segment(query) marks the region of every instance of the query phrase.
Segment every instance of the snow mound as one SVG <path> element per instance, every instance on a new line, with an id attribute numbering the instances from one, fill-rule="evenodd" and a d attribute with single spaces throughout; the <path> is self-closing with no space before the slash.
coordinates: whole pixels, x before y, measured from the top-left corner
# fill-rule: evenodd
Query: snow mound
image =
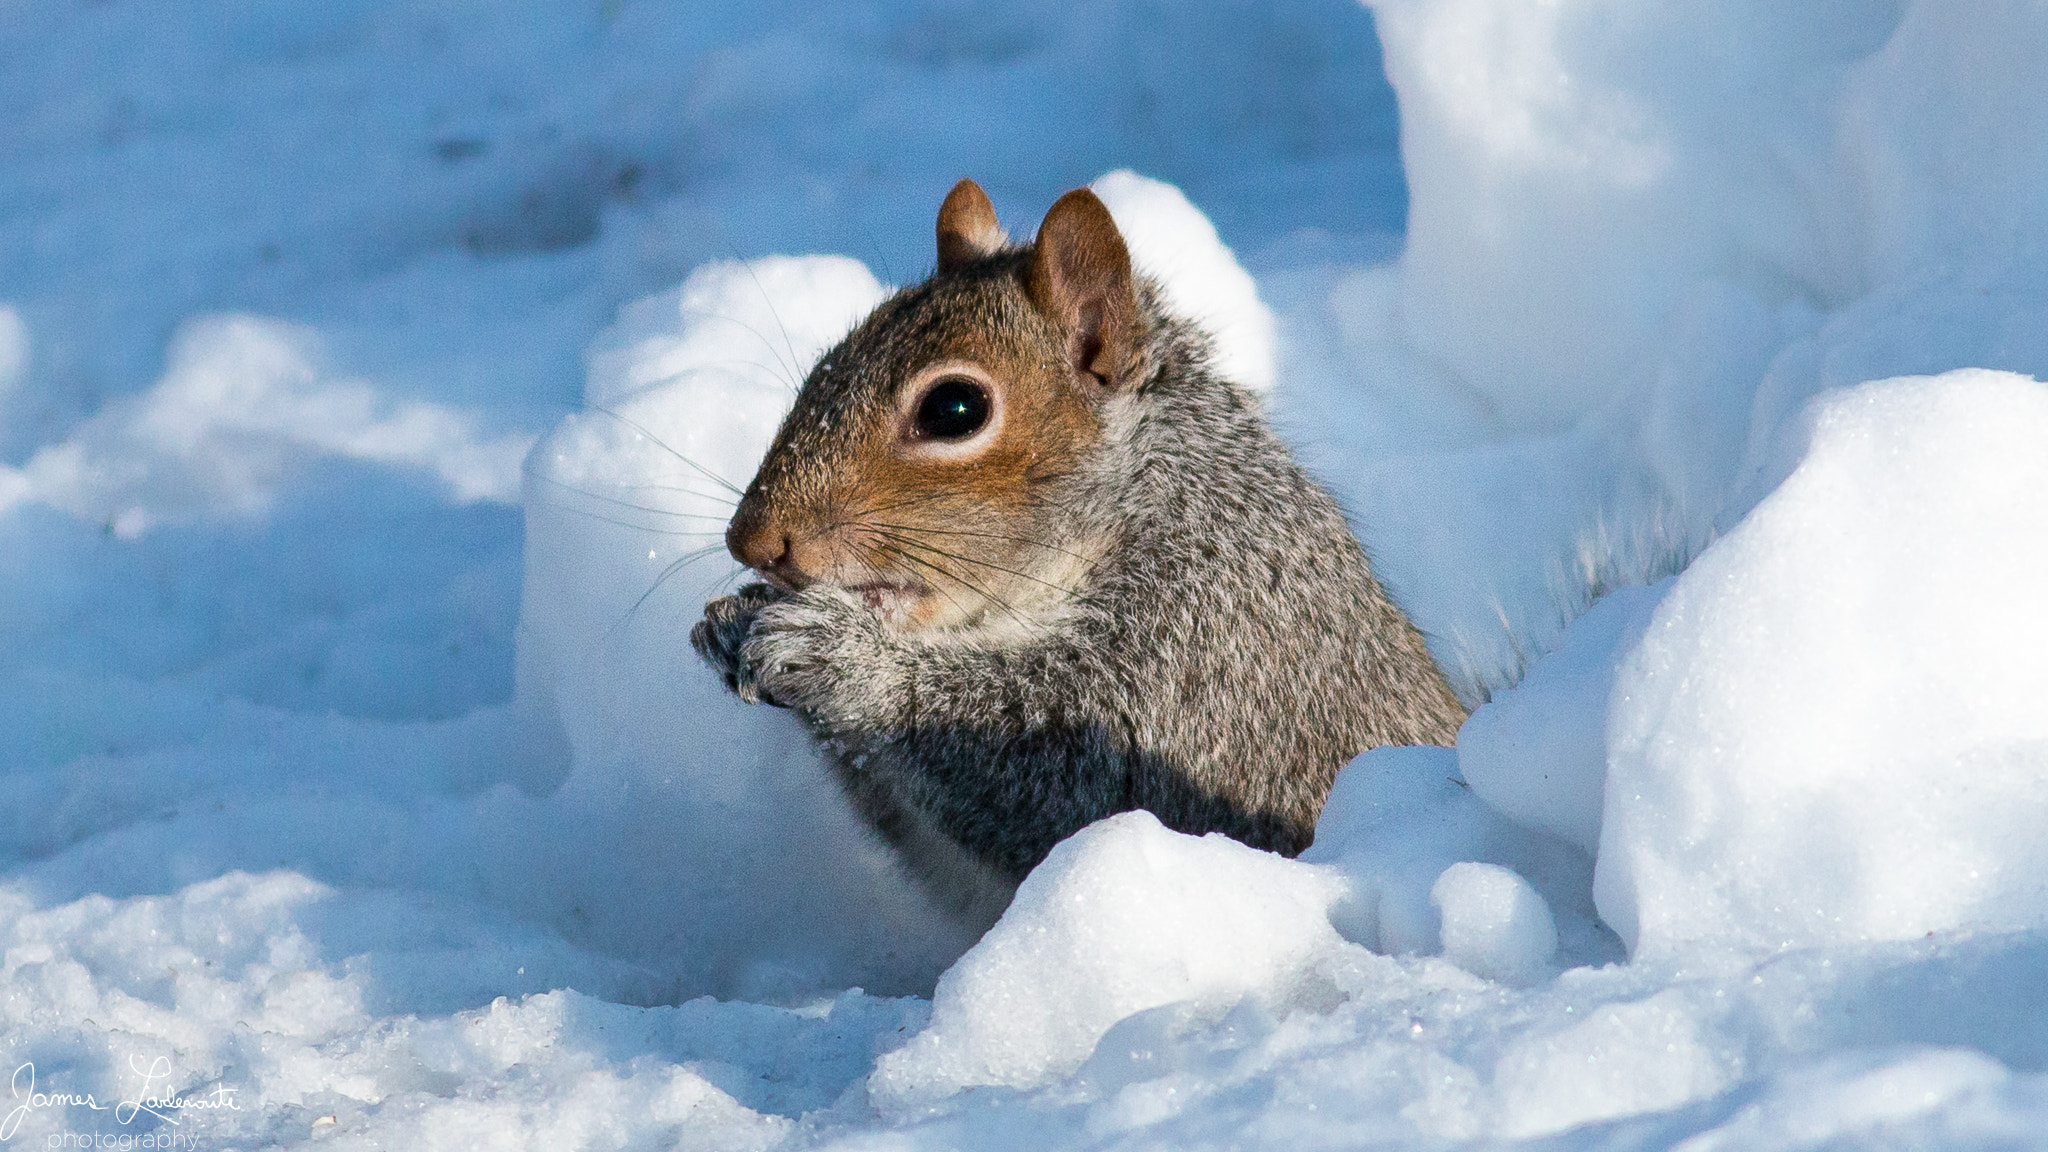
<path id="1" fill-rule="evenodd" d="M 2040 593 L 2048 547 L 2048 386 L 2010 374 L 1965 369 L 1938 377 L 1887 381 L 1825 395 L 1784 435 L 1781 456 L 1797 460 L 1775 492 L 1680 575 L 1616 677 L 1608 731 L 1609 764 L 1596 887 L 1600 912 L 1640 957 L 1725 947 L 1758 950 L 1915 937 L 1957 927 L 2010 929 L 2048 925 L 2048 673 L 2048 601 Z"/>
<path id="2" fill-rule="evenodd" d="M 1135 269 L 1160 281 L 1169 309 L 1200 326 L 1214 340 L 1216 368 L 1224 378 L 1256 391 L 1270 390 L 1276 377 L 1276 326 L 1273 314 L 1259 298 L 1257 285 L 1222 241 L 1208 218 L 1172 185 L 1123 169 L 1101 176 L 1089 186 L 1111 212 L 1127 244 Z"/>
<path id="3" fill-rule="evenodd" d="M 693 371 L 715 372 L 752 394 L 771 395 L 792 393 L 824 350 L 837 341 L 890 292 L 858 260 L 834 256 L 770 256 L 755 260 L 718 262 L 699 267 L 676 289 L 627 304 L 614 324 L 598 335 L 587 349 L 586 405 L 608 406 L 641 389 L 677 379 Z M 766 439 L 740 441 L 736 448 L 765 450 Z"/>
<path id="4" fill-rule="evenodd" d="M 1113 1025 L 1146 1010 L 1179 1004 L 1196 1017 L 1215 1020 L 1249 997 L 1278 1008 L 1335 995 L 1327 976 L 1317 979 L 1316 962 L 1345 945 L 1329 921 L 1328 909 L 1345 889 L 1340 874 L 1246 847 L 1219 834 L 1191 837 L 1169 831 L 1149 812 L 1135 811 L 1104 819 L 1060 843 L 1022 885 L 1003 919 L 940 978 L 930 1026 L 901 1049 L 881 1059 L 868 1083 L 870 1098 L 887 1113 L 901 1113 L 976 1085 L 1037 1088 L 1075 1072 Z"/>
<path id="5" fill-rule="evenodd" d="M 1997 2 L 1962 13 L 1940 2 L 1616 9 L 1598 2 L 1505 6 L 1480 0 L 1392 0 L 1374 5 L 1402 115 L 1401 144 L 1413 198 L 1405 247 L 1391 267 L 1323 266 L 1261 287 L 1293 320 L 1278 408 L 1333 453 L 1316 458 L 1358 515 L 1380 568 L 1473 705 L 1515 682 L 1596 592 L 1668 576 L 1766 493 L 1757 471 L 1777 426 L 1823 389 L 1975 366 L 2048 377 L 2048 221 L 2038 191 L 2048 180 L 2048 112 L 2034 64 L 2048 48 L 2048 20 L 2036 5 Z"/>
<path id="6" fill-rule="evenodd" d="M 67 440 L 40 450 L 23 466 L 16 499 L 32 496 L 81 517 L 106 522 L 118 535 L 133 536 L 155 523 L 207 514 L 257 514 L 269 509 L 279 489 L 310 460 L 328 457 L 427 471 L 438 477 L 458 502 L 514 500 L 519 465 L 531 438 L 514 432 L 486 438 L 474 414 L 435 403 L 391 400 L 365 381 L 333 378 L 321 368 L 317 337 L 302 327 L 254 316 L 206 316 L 184 324 L 171 343 L 165 375 L 148 393 L 122 401 L 73 430 Z"/>
<path id="7" fill-rule="evenodd" d="M 1457 767 L 1476 795 L 1494 810 L 1523 825 L 1551 833 L 1591 853 L 1598 850 L 1606 772 L 1606 722 L 1608 701 L 1619 662 L 1637 643 L 1668 586 L 1668 580 L 1655 585 L 1624 587 L 1599 601 L 1564 632 L 1556 649 L 1540 660 L 1514 688 L 1474 711 L 1460 730 L 1457 741 Z"/>
<path id="8" fill-rule="evenodd" d="M 592 345 L 587 393 L 594 408 L 568 418 L 536 446 L 527 464 L 526 570 L 518 638 L 516 710 L 529 758 L 548 762 L 540 776 L 572 822 L 610 850 L 557 880 L 564 892 L 613 890 L 625 874 L 646 892 L 640 901 L 576 901 L 592 937 L 627 955 L 681 966 L 693 987 L 757 996 L 791 996 L 814 988 L 854 985 L 901 991 L 925 988 L 972 939 L 930 908 L 858 823 L 789 713 L 739 704 L 701 665 L 686 639 L 706 600 L 734 586 L 740 576 L 722 543 L 725 524 L 809 366 L 881 297 L 883 289 L 859 263 L 837 256 L 709 265 L 676 289 L 630 306 Z"/>
<path id="9" fill-rule="evenodd" d="M 1535 984 L 1550 974 L 1549 964 L 1557 949 L 1558 937 L 1553 916 L 1541 895 L 1521 875 L 1497 865 L 1464 861 L 1447 867 L 1432 886 L 1430 897 L 1439 914 L 1444 959 L 1484 978 L 1518 986 Z"/>
<path id="10" fill-rule="evenodd" d="M 1301 861 L 1335 866 L 1349 881 L 1345 896 L 1332 910 L 1332 919 L 1347 939 L 1386 954 L 1442 955 L 1488 978 L 1528 976 L 1559 947 L 1570 964 L 1599 963 L 1619 954 L 1612 936 L 1597 924 L 1590 898 L 1591 856 L 1554 837 L 1516 825 L 1481 803 L 1458 773 L 1457 755 L 1449 748 L 1384 746 L 1367 751 L 1341 771 L 1318 821 L 1315 842 L 1300 856 Z M 1525 951 L 1537 949 L 1536 921 L 1550 921 L 1557 937 L 1539 960 L 1507 972 L 1494 966 L 1495 947 L 1481 944 L 1481 936 L 1503 930 L 1500 957 L 1508 958 L 1518 940 Z M 1488 866 L 1484 883 L 1437 890 L 1447 872 L 1468 864 Z M 1503 875 L 1531 888 L 1500 893 Z M 1464 934 L 1456 950 L 1448 933 Z"/>

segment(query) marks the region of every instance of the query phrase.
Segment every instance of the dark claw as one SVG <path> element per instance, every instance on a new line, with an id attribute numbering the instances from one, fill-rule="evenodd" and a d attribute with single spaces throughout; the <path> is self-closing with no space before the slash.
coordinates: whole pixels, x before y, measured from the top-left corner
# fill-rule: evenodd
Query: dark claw
<path id="1" fill-rule="evenodd" d="M 740 587 L 733 597 L 751 614 L 784 598 L 788 594 L 768 584 L 760 582 L 754 582 Z"/>

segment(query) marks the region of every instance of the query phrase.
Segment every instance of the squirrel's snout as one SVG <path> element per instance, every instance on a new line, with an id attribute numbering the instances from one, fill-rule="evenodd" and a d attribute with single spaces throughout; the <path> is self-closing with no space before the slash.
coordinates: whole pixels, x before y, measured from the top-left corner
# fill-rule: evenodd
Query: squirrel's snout
<path id="1" fill-rule="evenodd" d="M 789 532 L 751 501 L 743 501 L 726 534 L 727 548 L 740 563 L 754 570 L 770 583 L 789 591 L 799 588 L 808 581 L 793 559 L 793 542 Z"/>

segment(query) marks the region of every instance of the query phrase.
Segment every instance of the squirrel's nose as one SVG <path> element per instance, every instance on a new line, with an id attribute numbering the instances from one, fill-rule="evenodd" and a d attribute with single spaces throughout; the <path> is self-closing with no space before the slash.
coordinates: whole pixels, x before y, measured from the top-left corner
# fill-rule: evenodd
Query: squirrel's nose
<path id="1" fill-rule="evenodd" d="M 725 534 L 728 549 L 739 562 L 753 569 L 771 583 L 792 591 L 805 581 L 792 558 L 793 542 L 790 534 L 770 517 L 744 503 Z"/>

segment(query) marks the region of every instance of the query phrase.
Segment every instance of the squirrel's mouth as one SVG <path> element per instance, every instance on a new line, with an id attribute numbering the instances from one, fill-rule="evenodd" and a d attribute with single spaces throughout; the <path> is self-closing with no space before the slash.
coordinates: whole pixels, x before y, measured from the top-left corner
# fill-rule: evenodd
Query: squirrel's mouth
<path id="1" fill-rule="evenodd" d="M 902 623 L 911 608 L 928 595 L 928 588 L 921 583 L 905 580 L 885 580 L 849 585 L 847 590 L 857 596 L 871 609 L 892 623 Z"/>

